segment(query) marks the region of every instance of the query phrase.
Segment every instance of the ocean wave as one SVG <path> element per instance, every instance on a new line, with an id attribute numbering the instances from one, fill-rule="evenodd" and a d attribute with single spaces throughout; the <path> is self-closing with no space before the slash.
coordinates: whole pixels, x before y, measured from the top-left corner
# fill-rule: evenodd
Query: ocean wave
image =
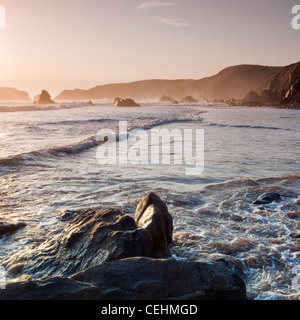
<path id="1" fill-rule="evenodd" d="M 46 149 L 42 149 L 25 153 L 15 155 L 0 159 L 0 167 L 16 168 L 23 165 L 36 163 L 38 161 L 47 158 L 59 157 L 61 155 L 65 156 L 66 155 L 78 154 L 83 152 L 94 147 L 99 146 L 99 142 L 96 140 L 96 136 L 92 136 L 82 141 L 76 142 L 76 143 L 64 146 L 58 146 Z"/>
<path id="2" fill-rule="evenodd" d="M 4 167 L 9 168 L 16 168 L 24 165 L 33 164 L 44 159 L 69 155 L 76 155 L 95 147 L 99 146 L 102 142 L 97 141 L 97 136 L 95 135 L 88 138 L 69 145 L 57 146 L 49 148 L 37 150 L 15 155 L 0 159 L 0 163 L 1 171 L 3 171 Z M 137 126 L 135 122 L 128 122 L 128 128 L 127 137 L 129 132 L 136 129 L 149 130 L 156 127 L 166 125 L 173 123 L 181 123 L 193 121 L 202 121 L 202 118 L 199 117 L 199 113 L 193 115 L 189 114 L 180 116 L 179 118 L 163 119 L 154 119 L 142 121 Z M 87 125 L 91 122 L 102 122 L 107 125 L 106 128 L 110 128 L 115 132 L 117 141 L 120 141 L 118 121 L 114 119 L 91 119 L 82 121 Z M 77 121 L 62 121 L 63 124 L 77 125 L 81 120 Z M 126 137 L 126 135 L 122 134 L 122 138 Z"/>
<path id="3" fill-rule="evenodd" d="M 204 123 L 204 125 L 209 126 L 223 127 L 236 128 L 256 129 L 269 130 L 277 130 L 292 131 L 296 131 L 290 128 L 271 127 L 267 126 L 260 126 L 242 125 L 232 125 L 228 124 L 212 123 Z"/>
<path id="4" fill-rule="evenodd" d="M 24 105 L 0 105 L 0 113 L 3 112 L 19 112 L 40 111 L 49 111 L 67 109 L 71 109 L 83 107 L 92 107 L 86 102 L 73 102 L 71 103 L 62 103 L 51 105 L 36 105 L 32 104 Z"/>

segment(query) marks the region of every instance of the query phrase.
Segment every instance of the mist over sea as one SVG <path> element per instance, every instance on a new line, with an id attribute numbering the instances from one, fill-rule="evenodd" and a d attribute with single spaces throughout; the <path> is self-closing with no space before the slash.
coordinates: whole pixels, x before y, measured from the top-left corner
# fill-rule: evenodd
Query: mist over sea
<path id="1" fill-rule="evenodd" d="M 53 106 L 37 107 L 29 104 L 11 103 L 0 103 L 0 217 L 25 222 L 27 226 L 11 235 L 5 235 L 0 238 L 0 263 L 13 253 L 31 248 L 61 231 L 66 223 L 59 218 L 62 212 L 89 208 L 98 210 L 111 207 L 133 216 L 138 202 L 150 192 L 154 192 L 164 200 L 174 218 L 174 242 L 171 249 L 173 258 L 194 261 L 214 255 L 229 255 L 242 261 L 249 298 L 259 299 L 298 299 L 299 293 L 291 282 L 300 263 L 300 200 L 300 114 L 299 110 L 267 108 L 230 107 L 220 104 L 210 105 L 203 103 L 185 104 L 174 106 L 158 102 L 143 102 L 141 108 L 118 108 L 107 102 L 101 101 L 92 106 L 81 103 L 63 103 Z M 119 121 L 127 121 L 129 130 L 142 129 L 149 133 L 153 128 L 170 130 L 203 129 L 205 134 L 205 171 L 199 176 L 186 175 L 186 164 L 130 164 L 122 165 L 113 163 L 101 166 L 96 159 L 98 144 L 96 137 L 99 130 L 109 128 L 118 132 Z M 254 205 L 254 201 L 264 192 L 275 192 L 280 194 L 282 200 L 262 206 Z"/>

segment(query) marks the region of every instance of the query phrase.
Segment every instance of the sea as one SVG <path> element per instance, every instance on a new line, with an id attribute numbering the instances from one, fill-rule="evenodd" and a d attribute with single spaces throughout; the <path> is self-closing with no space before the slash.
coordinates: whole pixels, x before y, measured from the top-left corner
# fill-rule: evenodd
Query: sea
<path id="1" fill-rule="evenodd" d="M 0 102 L 0 219 L 27 223 L 25 227 L 10 235 L 3 235 L 0 239 L 0 264 L 15 253 L 30 249 L 63 230 L 67 222 L 60 218 L 63 214 L 90 208 L 96 210 L 115 208 L 133 216 L 137 205 L 148 193 L 154 192 L 166 203 L 174 221 L 174 242 L 171 246 L 172 258 L 185 261 L 190 261 L 227 256 L 240 260 L 249 298 L 257 300 L 296 300 L 300 298 L 300 111 L 289 109 L 245 107 L 229 107 L 223 104 L 198 103 L 173 105 L 155 101 L 143 101 L 140 108 L 125 108 L 113 106 L 112 101 L 102 100 L 90 105 L 84 102 L 65 102 L 50 106 L 37 106 L 27 103 Z M 127 162 L 113 155 L 130 135 L 132 145 Z M 280 199 L 264 205 L 254 205 L 255 199 L 267 192 L 280 193 Z M 152 135 L 154 131 L 162 133 L 153 150 Z M 105 144 L 98 135 L 105 130 L 116 134 L 106 137 Z M 201 170 L 189 172 L 198 156 Z M 174 132 L 183 138 L 181 144 L 176 143 L 176 136 L 172 138 Z M 120 131 L 120 123 L 127 126 L 127 135 Z M 153 158 L 154 150 L 159 150 L 159 157 Z M 105 161 L 99 161 L 99 154 L 103 155 Z M 204 136 L 197 141 L 197 132 Z M 171 139 L 162 138 L 170 133 Z"/>

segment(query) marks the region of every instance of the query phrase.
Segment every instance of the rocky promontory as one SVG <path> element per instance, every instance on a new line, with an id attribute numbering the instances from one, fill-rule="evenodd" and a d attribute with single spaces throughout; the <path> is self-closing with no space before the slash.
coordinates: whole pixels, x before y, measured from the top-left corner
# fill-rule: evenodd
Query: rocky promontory
<path id="1" fill-rule="evenodd" d="M 173 219 L 164 202 L 156 194 L 150 194 L 138 204 L 134 218 L 117 210 L 109 209 L 98 212 L 88 210 L 81 212 L 67 224 L 61 233 L 52 237 L 29 251 L 17 252 L 3 262 L 3 266 L 13 281 L 6 283 L 6 290 L 0 290 L 0 300 L 80 300 L 84 299 L 95 300 L 130 300 L 185 299 L 246 299 L 246 286 L 234 263 L 229 259 L 206 259 L 196 262 L 181 261 L 171 258 L 170 245 L 173 240 Z"/>
<path id="2" fill-rule="evenodd" d="M 25 91 L 21 91 L 14 88 L 0 87 L 0 101 L 26 101 L 30 100 L 30 99 L 27 92 Z"/>

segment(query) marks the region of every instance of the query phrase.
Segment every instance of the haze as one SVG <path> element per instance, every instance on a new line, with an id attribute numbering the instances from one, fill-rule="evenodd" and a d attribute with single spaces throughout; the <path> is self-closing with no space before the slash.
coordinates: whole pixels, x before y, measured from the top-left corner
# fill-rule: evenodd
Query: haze
<path id="1" fill-rule="evenodd" d="M 216 73 L 227 66 L 241 64 L 254 64 L 284 66 L 299 60 L 300 44 L 300 30 L 295 30 L 291 27 L 292 7 L 300 1 L 264 0 L 241 1 L 237 0 L 176 0 L 154 1 L 132 0 L 25 0 L 0 0 L 0 4 L 6 8 L 6 30 L 0 30 L 0 87 L 14 87 L 28 91 L 31 97 L 45 88 L 54 96 L 66 89 L 80 88 L 85 89 L 105 83 L 125 82 L 146 79 L 199 79 Z"/>

